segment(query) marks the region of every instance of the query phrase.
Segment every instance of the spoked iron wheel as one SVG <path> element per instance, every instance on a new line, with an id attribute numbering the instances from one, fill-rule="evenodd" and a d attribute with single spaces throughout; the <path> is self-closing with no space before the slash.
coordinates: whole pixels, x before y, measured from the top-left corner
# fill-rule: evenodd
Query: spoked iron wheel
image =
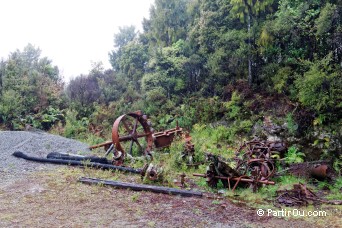
<path id="1" fill-rule="evenodd" d="M 149 125 L 147 121 L 147 117 L 140 112 L 136 112 L 134 113 L 129 113 L 121 116 L 116 119 L 113 125 L 112 132 L 112 140 L 115 146 L 114 154 L 114 158 L 119 161 L 121 161 L 117 163 L 121 163 L 128 153 L 132 156 L 148 155 L 151 150 L 153 142 L 152 133 Z"/>
<path id="2" fill-rule="evenodd" d="M 237 167 L 238 172 L 242 175 L 245 175 L 253 177 L 259 176 L 264 179 L 269 179 L 275 173 L 275 169 L 274 164 L 270 161 L 262 159 L 249 159 L 251 160 L 241 162 Z"/>

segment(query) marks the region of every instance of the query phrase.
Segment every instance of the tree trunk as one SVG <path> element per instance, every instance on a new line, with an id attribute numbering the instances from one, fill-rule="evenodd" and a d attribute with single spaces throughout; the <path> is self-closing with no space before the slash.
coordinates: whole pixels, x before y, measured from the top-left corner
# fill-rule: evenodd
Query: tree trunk
<path id="1" fill-rule="evenodd" d="M 252 85 L 253 81 L 252 70 L 252 65 L 251 48 L 251 17 L 249 13 L 248 15 L 248 81 L 249 85 Z"/>

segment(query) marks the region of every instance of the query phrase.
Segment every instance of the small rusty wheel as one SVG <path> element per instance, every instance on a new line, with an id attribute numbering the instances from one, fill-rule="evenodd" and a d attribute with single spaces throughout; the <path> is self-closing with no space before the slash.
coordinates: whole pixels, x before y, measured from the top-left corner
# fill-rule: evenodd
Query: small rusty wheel
<path id="1" fill-rule="evenodd" d="M 112 132 L 112 140 L 115 146 L 114 156 L 120 155 L 121 163 L 123 160 L 126 156 L 126 154 L 130 154 L 132 156 L 149 155 L 152 147 L 153 142 L 152 133 L 146 117 L 141 111 L 138 111 L 133 113 L 129 113 L 121 116 L 116 119 L 113 125 Z"/>
<path id="2" fill-rule="evenodd" d="M 258 176 L 262 177 L 264 179 L 268 179 L 273 176 L 274 172 L 275 174 L 275 169 L 274 165 L 271 161 L 262 159 L 251 159 L 247 161 L 242 161 L 236 168 L 238 172 L 242 175 L 245 175 L 253 177 Z"/>

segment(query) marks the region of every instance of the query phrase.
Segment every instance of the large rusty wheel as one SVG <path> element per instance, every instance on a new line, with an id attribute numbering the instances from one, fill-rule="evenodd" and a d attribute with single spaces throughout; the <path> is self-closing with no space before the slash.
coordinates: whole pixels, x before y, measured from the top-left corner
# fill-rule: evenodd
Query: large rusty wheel
<path id="1" fill-rule="evenodd" d="M 113 125 L 112 132 L 112 142 L 114 143 L 115 147 L 114 157 L 122 163 L 127 154 L 134 156 L 145 155 L 149 155 L 152 147 L 153 141 L 151 129 L 148 123 L 146 116 L 139 111 L 133 113 L 129 113 L 121 116 L 116 119 Z"/>

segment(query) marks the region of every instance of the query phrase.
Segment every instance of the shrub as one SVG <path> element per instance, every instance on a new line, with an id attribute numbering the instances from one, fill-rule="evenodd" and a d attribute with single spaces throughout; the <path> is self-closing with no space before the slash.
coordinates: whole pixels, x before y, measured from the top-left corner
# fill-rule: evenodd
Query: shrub
<path id="1" fill-rule="evenodd" d="M 82 139 L 86 134 L 88 129 L 89 121 L 86 117 L 85 117 L 80 120 L 79 120 L 75 117 L 79 114 L 75 111 L 68 111 L 66 115 L 66 123 L 64 132 L 64 136 L 69 138 L 73 138 Z"/>
<path id="2" fill-rule="evenodd" d="M 301 152 L 299 152 L 297 147 L 293 146 L 289 147 L 287 152 L 285 156 L 285 162 L 289 164 L 298 163 L 300 163 L 304 161 L 303 157 L 305 157 L 305 154 Z"/>
<path id="3" fill-rule="evenodd" d="M 311 62 L 306 62 L 311 67 L 308 71 L 304 73 L 303 77 L 299 78 L 295 81 L 296 87 L 298 90 L 298 99 L 303 105 L 315 110 L 319 113 L 323 113 L 328 111 L 342 108 L 342 77 L 341 72 L 338 71 L 339 66 L 334 66 L 330 64 L 331 60 L 331 55 L 328 55 L 327 57 L 319 61 Z M 338 68 L 335 71 L 334 67 Z"/>

